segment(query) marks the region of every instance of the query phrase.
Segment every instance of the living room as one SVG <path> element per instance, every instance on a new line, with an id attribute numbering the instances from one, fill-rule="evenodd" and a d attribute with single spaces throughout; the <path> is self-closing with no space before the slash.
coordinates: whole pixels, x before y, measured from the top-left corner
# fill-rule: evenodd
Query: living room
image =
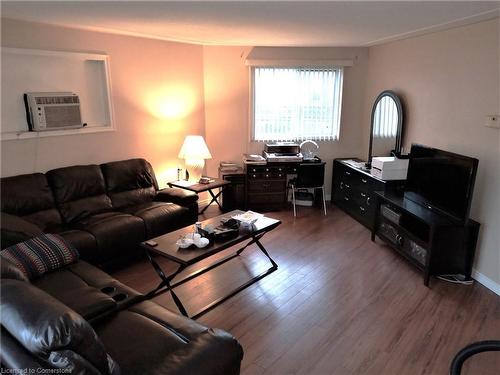
<path id="1" fill-rule="evenodd" d="M 456 354 L 470 343 L 500 339 L 500 133 L 497 126 L 500 113 L 500 27 L 499 2 L 6 2 L 2 2 L 1 35 L 2 63 L 1 178 L 25 175 L 47 176 L 51 206 L 65 226 L 82 217 L 76 202 L 84 196 L 78 179 L 88 175 L 87 169 L 65 174 L 64 167 L 93 165 L 103 180 L 103 191 L 87 193 L 115 212 L 119 193 L 111 189 L 134 171 L 146 177 L 148 194 L 181 207 L 159 224 L 146 224 L 147 238 L 127 239 L 139 223 L 127 208 L 120 208 L 127 229 L 116 229 L 112 240 L 88 229 L 97 239 L 96 246 L 109 248 L 110 267 L 93 262 L 107 273 L 99 279 L 112 284 L 115 303 L 103 321 L 93 309 L 89 318 L 59 287 L 69 280 L 66 273 L 55 281 L 54 271 L 34 280 L 29 291 L 36 302 L 41 288 L 85 318 L 116 366 L 91 361 L 92 371 L 74 359 L 63 365 L 48 354 L 61 352 L 61 347 L 23 342 L 11 329 L 30 320 L 2 319 L 2 341 L 6 329 L 17 344 L 12 351 L 1 349 L 2 370 L 30 368 L 37 360 L 44 368 L 79 373 L 223 373 L 400 374 L 447 373 Z M 224 215 L 214 203 L 200 216 L 197 211 L 210 202 L 206 190 L 197 196 L 185 189 L 170 189 L 168 183 L 179 179 L 179 169 L 193 171 L 178 155 L 187 135 L 202 135 L 211 156 L 200 173 L 217 179 L 222 160 L 243 165 L 242 154 L 262 154 L 265 142 L 256 140 L 253 119 L 255 69 L 261 67 L 294 67 L 298 65 L 318 69 L 332 66 L 342 72 L 341 108 L 337 133 L 330 139 L 311 137 L 324 164 L 325 207 L 296 206 L 296 217 L 288 197 L 281 210 L 254 209 L 244 204 L 237 209 L 251 209 L 281 223 L 272 223 L 256 236 L 240 236 L 264 247 L 268 254 L 253 244 L 237 260 L 231 260 L 181 286 L 175 298 L 154 264 L 168 274 L 177 272 L 176 262 L 157 254 L 112 265 L 126 248 L 153 239 L 159 252 L 163 225 L 176 229 Z M 377 97 L 387 90 L 397 94 L 403 109 L 401 154 L 409 154 L 413 143 L 479 160 L 466 217 L 480 225 L 469 254 L 470 277 L 452 283 L 439 279 L 440 273 L 429 274 L 428 287 L 422 282 L 426 271 L 416 267 L 379 237 L 370 240 L 371 230 L 335 202 L 335 159 L 356 158 L 365 162 L 371 145 L 372 115 Z M 81 95 L 83 128 L 51 131 L 28 131 L 22 93 L 32 91 L 71 91 Z M 127 320 L 132 313 L 161 319 L 194 346 L 194 351 L 175 353 L 176 344 L 163 351 L 152 351 L 157 336 L 142 338 Z M 51 87 L 50 65 L 64 64 L 69 55 L 71 61 L 91 56 L 93 66 L 81 75 L 106 84 L 98 96 L 86 93 L 86 79 L 74 84 L 65 77 Z M 17 193 L 39 197 L 39 191 L 17 184 L 10 187 L 2 182 L 2 238 L 5 216 L 34 204 L 17 201 Z M 500 363 L 495 347 L 465 362 L 462 374 L 497 374 Z M 220 299 L 225 299 L 192 321 L 186 334 L 177 297 L 190 315 Z M 220 328 L 234 336 L 219 331 L 209 340 L 197 336 L 204 326 Z M 14 301 L 2 301 L 2 315 L 30 305 L 29 301 L 16 307 Z M 31 88 L 14 86 L 32 75 L 42 77 Z M 136 352 L 133 361 L 142 365 L 128 368 L 123 347 Z M 95 97 L 95 106 L 108 102 L 91 114 L 83 99 Z M 138 335 L 137 346 L 120 347 L 129 335 Z M 222 298 L 235 285 L 247 286 L 229 299 Z M 112 164 L 129 159 L 145 159 L 148 164 Z M 208 258 L 200 260 L 190 271 L 211 265 Z M 269 267 L 270 272 L 250 285 L 244 285 Z M 46 61 L 47 76 L 34 61 Z M 39 215 L 21 213 L 31 224 Z M 102 114 L 104 127 L 84 118 L 96 119 Z M 76 353 L 88 360 L 96 353 Z M 85 262 L 86 252 L 75 246 Z M 5 280 L 2 267 L 2 287 L 10 287 Z M 36 360 L 24 358 L 29 350 Z M 222 260 L 223 250 L 213 258 Z M 17 293 L 20 285 L 9 285 Z M 150 295 L 159 282 L 162 287 Z"/>

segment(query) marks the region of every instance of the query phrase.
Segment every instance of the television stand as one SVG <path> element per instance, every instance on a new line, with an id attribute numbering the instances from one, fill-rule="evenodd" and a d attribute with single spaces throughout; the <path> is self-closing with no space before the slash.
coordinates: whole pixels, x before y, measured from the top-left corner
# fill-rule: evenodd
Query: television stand
<path id="1" fill-rule="evenodd" d="M 375 236 L 379 237 L 398 253 L 423 272 L 424 278 L 424 285 L 429 286 L 430 275 L 455 274 L 464 274 L 467 280 L 471 278 L 472 266 L 480 224 L 470 218 L 466 223 L 459 223 L 445 215 L 433 211 L 412 201 L 394 193 L 382 192 L 375 192 L 375 202 L 376 212 L 370 238 L 375 242 Z"/>

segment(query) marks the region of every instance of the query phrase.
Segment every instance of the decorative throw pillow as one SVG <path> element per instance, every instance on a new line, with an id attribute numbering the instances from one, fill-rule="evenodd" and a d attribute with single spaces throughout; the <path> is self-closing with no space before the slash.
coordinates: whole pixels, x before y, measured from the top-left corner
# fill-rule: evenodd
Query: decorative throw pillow
<path id="1" fill-rule="evenodd" d="M 69 243 L 60 236 L 55 234 L 45 234 L 9 247 L 1 251 L 1 257 L 10 261 L 16 265 L 26 276 L 30 280 L 41 276 L 46 273 L 60 268 L 66 265 L 77 261 L 79 257 L 78 251 Z"/>

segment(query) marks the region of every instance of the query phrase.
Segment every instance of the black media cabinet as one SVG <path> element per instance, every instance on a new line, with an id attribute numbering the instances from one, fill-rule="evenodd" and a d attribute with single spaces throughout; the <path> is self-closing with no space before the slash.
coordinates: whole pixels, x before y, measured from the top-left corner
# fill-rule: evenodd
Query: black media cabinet
<path id="1" fill-rule="evenodd" d="M 455 274 L 464 274 L 468 280 L 471 276 L 472 266 L 480 224 L 470 218 L 465 224 L 456 222 L 446 216 L 433 211 L 395 193 L 375 191 L 375 212 L 371 236 L 373 242 L 376 235 L 387 243 L 395 250 L 424 273 L 424 284 L 428 287 L 430 275 Z"/>

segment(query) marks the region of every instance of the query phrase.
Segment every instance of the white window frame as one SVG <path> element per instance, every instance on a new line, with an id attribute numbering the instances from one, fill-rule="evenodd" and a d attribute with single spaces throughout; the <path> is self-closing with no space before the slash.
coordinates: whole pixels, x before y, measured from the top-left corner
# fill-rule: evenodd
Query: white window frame
<path id="1" fill-rule="evenodd" d="M 345 71 L 344 66 L 352 66 L 352 62 L 342 61 L 340 65 L 335 65 L 327 66 L 323 64 L 317 67 L 308 65 L 307 66 L 282 64 L 271 65 L 265 64 L 251 64 L 249 71 L 249 79 L 250 83 L 249 88 L 249 121 L 250 125 L 249 130 L 249 140 L 252 142 L 262 143 L 263 142 L 269 142 L 269 140 L 256 140 L 255 133 L 255 72 L 256 68 L 292 69 L 308 68 L 323 69 L 337 69 L 341 71 L 341 76 L 339 100 L 339 121 L 337 131 L 333 138 L 334 139 L 322 140 L 326 142 L 334 142 L 340 140 L 340 135 L 342 120 L 343 92 L 344 77 Z M 304 138 L 299 137 L 296 139 L 284 139 L 281 141 L 291 141 Z"/>

